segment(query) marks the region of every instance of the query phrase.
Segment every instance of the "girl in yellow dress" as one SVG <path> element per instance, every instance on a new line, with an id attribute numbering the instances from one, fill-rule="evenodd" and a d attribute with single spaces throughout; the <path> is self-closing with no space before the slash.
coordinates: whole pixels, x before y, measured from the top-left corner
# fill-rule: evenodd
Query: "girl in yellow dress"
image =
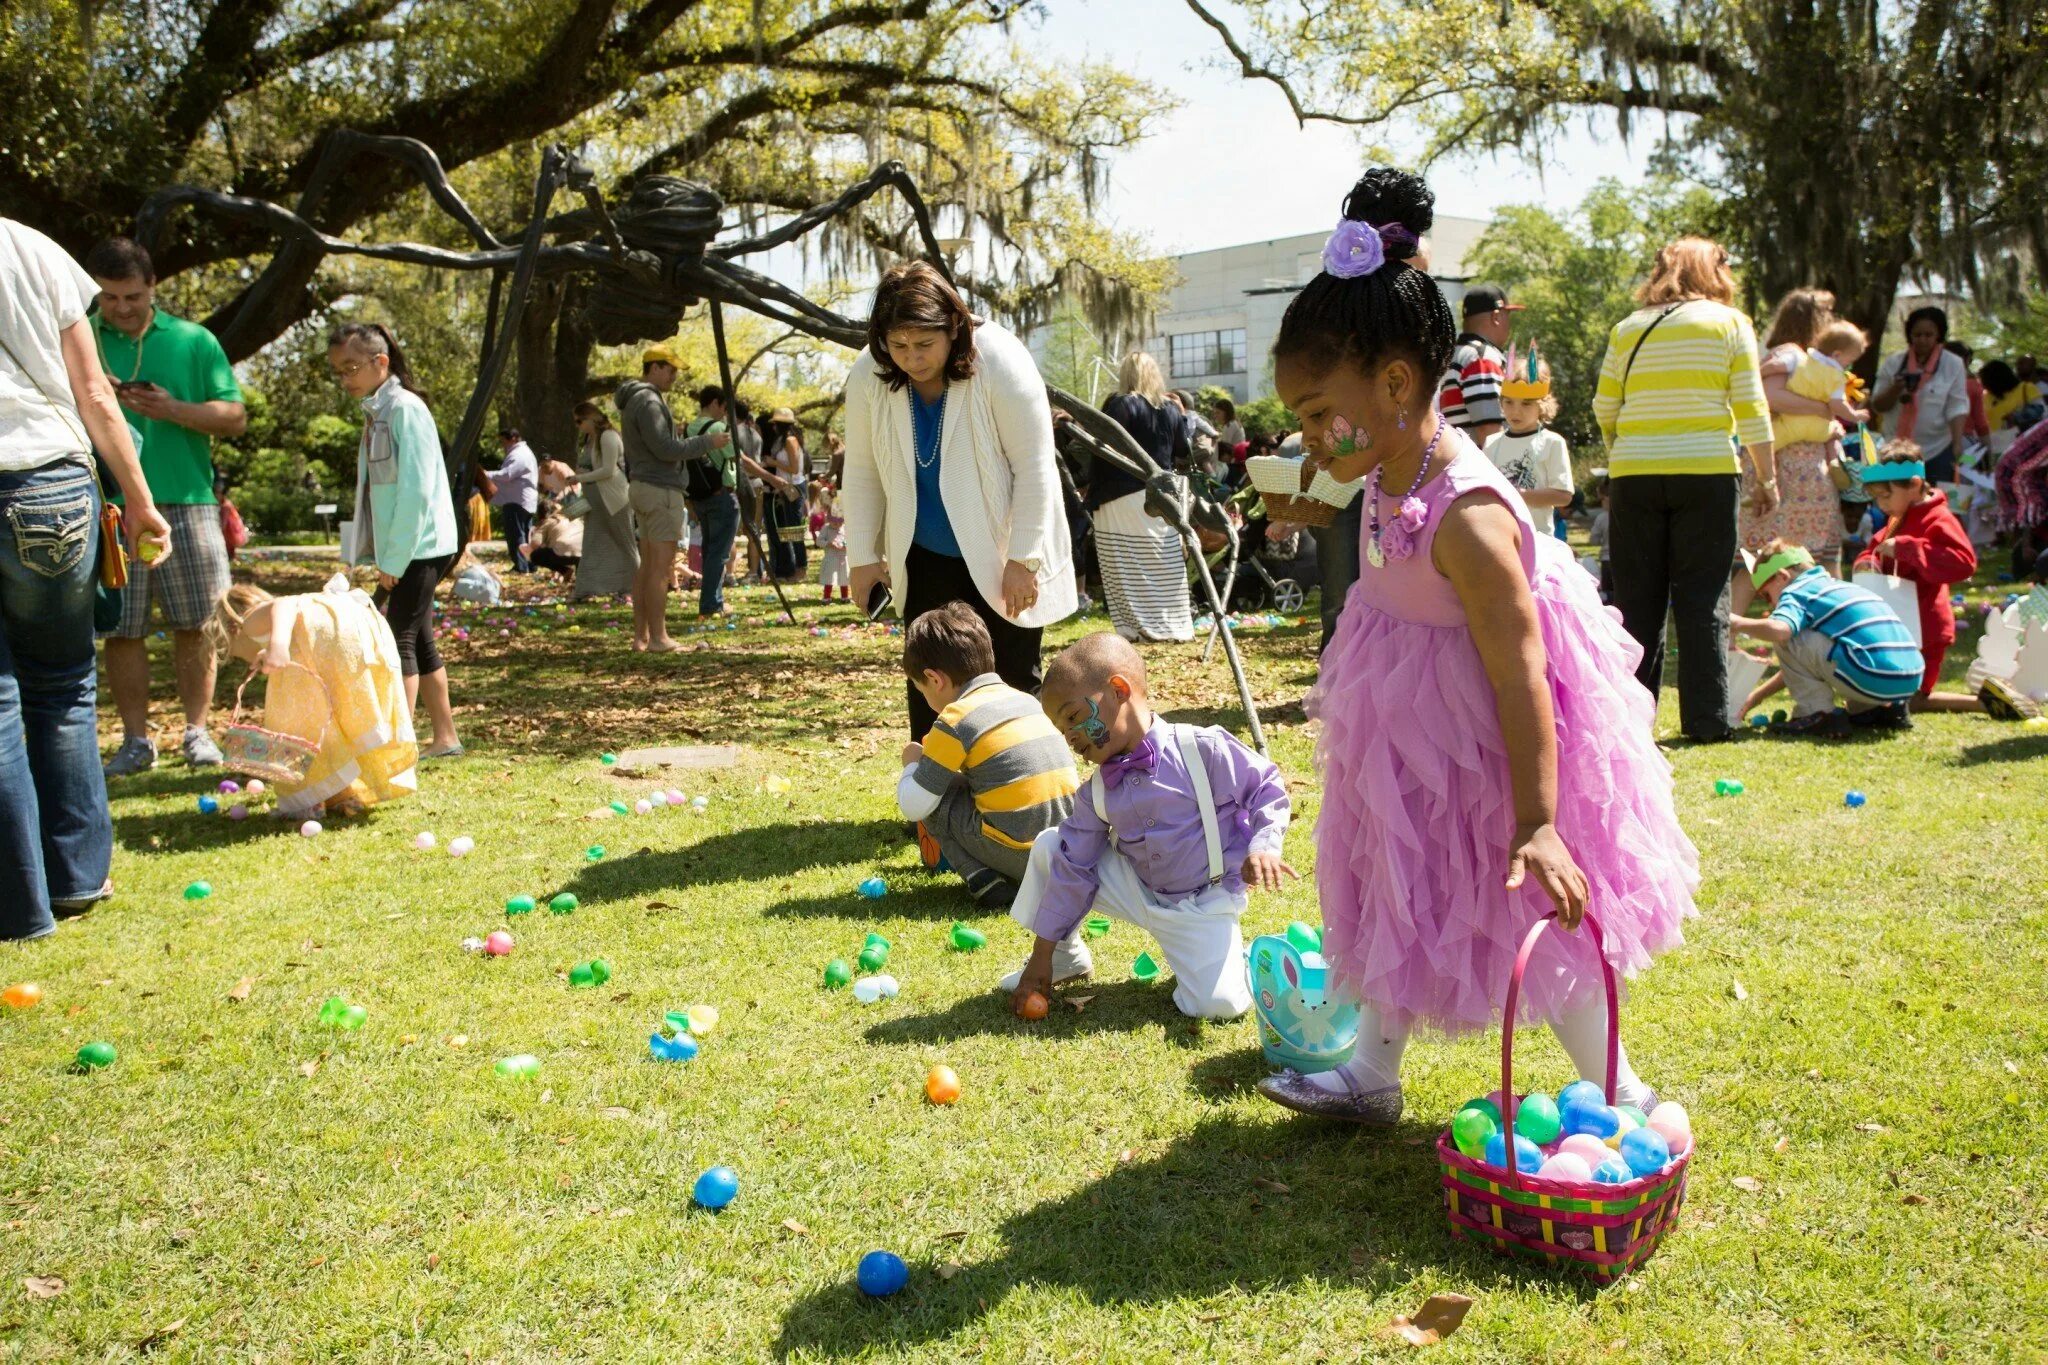
<path id="1" fill-rule="evenodd" d="M 275 785 L 279 817 L 356 814 L 368 807 L 416 792 L 417 744 L 391 629 L 367 596 L 338 577 L 323 592 L 277 597 L 249 583 L 232 586 L 217 610 L 209 631 L 220 651 L 249 663 L 269 678 L 262 725 L 269 729 L 317 741 L 320 749 L 304 781 Z"/>

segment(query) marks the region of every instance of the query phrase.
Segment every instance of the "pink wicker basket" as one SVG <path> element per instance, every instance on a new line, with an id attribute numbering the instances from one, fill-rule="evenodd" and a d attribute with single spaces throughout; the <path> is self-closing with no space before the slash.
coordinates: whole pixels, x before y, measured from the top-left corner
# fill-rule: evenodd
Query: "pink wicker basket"
<path id="1" fill-rule="evenodd" d="M 319 750 L 324 734 L 311 739 L 242 722 L 244 691 L 257 674 L 253 668 L 237 690 L 234 713 L 220 740 L 225 765 L 230 771 L 276 783 L 295 783 L 304 781 Z M 325 683 L 314 670 L 293 662 L 288 666 L 308 672 L 326 693 Z M 331 720 L 333 702 L 329 696 L 329 715 Z"/>
<path id="2" fill-rule="evenodd" d="M 1471 1159 L 1458 1150 L 1448 1125 L 1436 1144 L 1452 1235 L 1481 1241 L 1501 1251 L 1540 1258 L 1550 1264 L 1585 1269 L 1604 1285 L 1629 1273 L 1649 1257 L 1674 1225 L 1683 1203 L 1689 1163 L 1697 1145 L 1690 1146 L 1660 1172 L 1618 1185 L 1544 1179 Z M 1504 1008 L 1500 1098 L 1504 1133 L 1513 1134 L 1518 1100 L 1512 1077 L 1513 1034 L 1520 987 L 1536 942 L 1554 915 L 1531 927 L 1515 960 Z M 1608 1006 L 1606 1101 L 1614 1103 L 1613 1078 L 1619 1056 L 1617 983 L 1597 923 L 1589 912 L 1583 921 L 1600 958 Z"/>

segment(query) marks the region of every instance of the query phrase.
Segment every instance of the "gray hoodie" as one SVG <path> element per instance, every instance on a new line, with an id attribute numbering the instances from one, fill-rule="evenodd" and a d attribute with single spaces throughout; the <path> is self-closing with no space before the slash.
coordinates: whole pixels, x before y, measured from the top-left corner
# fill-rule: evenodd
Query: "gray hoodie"
<path id="1" fill-rule="evenodd" d="M 629 482 L 687 491 L 683 462 L 706 458 L 714 450 L 712 435 L 684 438 L 677 435 L 674 420 L 664 395 L 646 380 L 634 379 L 621 385 L 615 394 Z"/>

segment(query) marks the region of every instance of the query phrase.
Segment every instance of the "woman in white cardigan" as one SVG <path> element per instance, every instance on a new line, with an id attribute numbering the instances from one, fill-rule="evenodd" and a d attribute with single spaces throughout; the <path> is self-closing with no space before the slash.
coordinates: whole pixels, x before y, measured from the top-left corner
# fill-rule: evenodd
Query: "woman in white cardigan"
<path id="1" fill-rule="evenodd" d="M 957 291 L 927 262 L 892 267 L 879 284 L 869 327 L 869 345 L 856 357 L 846 384 L 845 534 L 854 600 L 866 605 L 877 584 L 890 584 L 905 624 L 951 601 L 964 601 L 976 610 L 991 632 L 999 676 L 1012 686 L 1034 694 L 1039 686 L 1041 631 L 1076 610 L 1077 592 L 1054 452 L 1050 409 L 1042 380 L 1024 344 L 998 325 L 973 318 Z M 906 684 L 912 739 L 921 740 L 937 717 L 915 689 Z"/>
<path id="2" fill-rule="evenodd" d="M 596 404 L 587 401 L 577 405 L 574 415 L 580 438 L 578 468 L 581 489 L 588 501 L 582 561 L 576 575 L 573 598 L 621 597 L 630 592 L 640 564 L 623 458 L 622 438 Z"/>

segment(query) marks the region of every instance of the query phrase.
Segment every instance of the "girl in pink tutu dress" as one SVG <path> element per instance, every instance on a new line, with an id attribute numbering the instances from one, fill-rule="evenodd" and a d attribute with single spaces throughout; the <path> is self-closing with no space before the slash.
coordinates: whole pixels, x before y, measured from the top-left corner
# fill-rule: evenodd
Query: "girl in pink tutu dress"
<path id="1" fill-rule="evenodd" d="M 1319 275 L 1289 305 L 1274 349 L 1278 395 L 1302 419 L 1305 446 L 1342 481 L 1367 477 L 1359 569 L 1307 708 L 1323 727 L 1316 754 L 1325 789 L 1316 835 L 1325 954 L 1364 1006 L 1356 1053 L 1342 1068 L 1309 1076 L 1286 1072 L 1260 1083 L 1261 1094 L 1302 1112 L 1391 1125 L 1403 1111 L 1398 1065 L 1412 1025 L 1425 1020 L 1452 1032 L 1485 1028 L 1498 1019 L 1512 964 L 1525 931 L 1552 908 L 1574 930 L 1589 906 L 1599 918 L 1612 966 L 1630 976 L 1680 940 L 1698 880 L 1697 856 L 1674 815 L 1671 769 L 1653 742 L 1653 699 L 1633 678 L 1639 650 L 1560 541 L 1535 533 L 1520 500 L 1478 448 L 1437 414 L 1433 399 L 1458 331 L 1433 279 L 1403 263 L 1432 224 L 1434 196 L 1417 176 L 1375 168 L 1353 189 Z M 1605 1082 L 1605 1004 L 1590 934 L 1546 934 L 1525 978 L 1524 1010 L 1551 1026 L 1584 1079 Z M 1648 1108 L 1655 1100 L 1622 1051 L 1615 1081 L 1618 1102 Z"/>

